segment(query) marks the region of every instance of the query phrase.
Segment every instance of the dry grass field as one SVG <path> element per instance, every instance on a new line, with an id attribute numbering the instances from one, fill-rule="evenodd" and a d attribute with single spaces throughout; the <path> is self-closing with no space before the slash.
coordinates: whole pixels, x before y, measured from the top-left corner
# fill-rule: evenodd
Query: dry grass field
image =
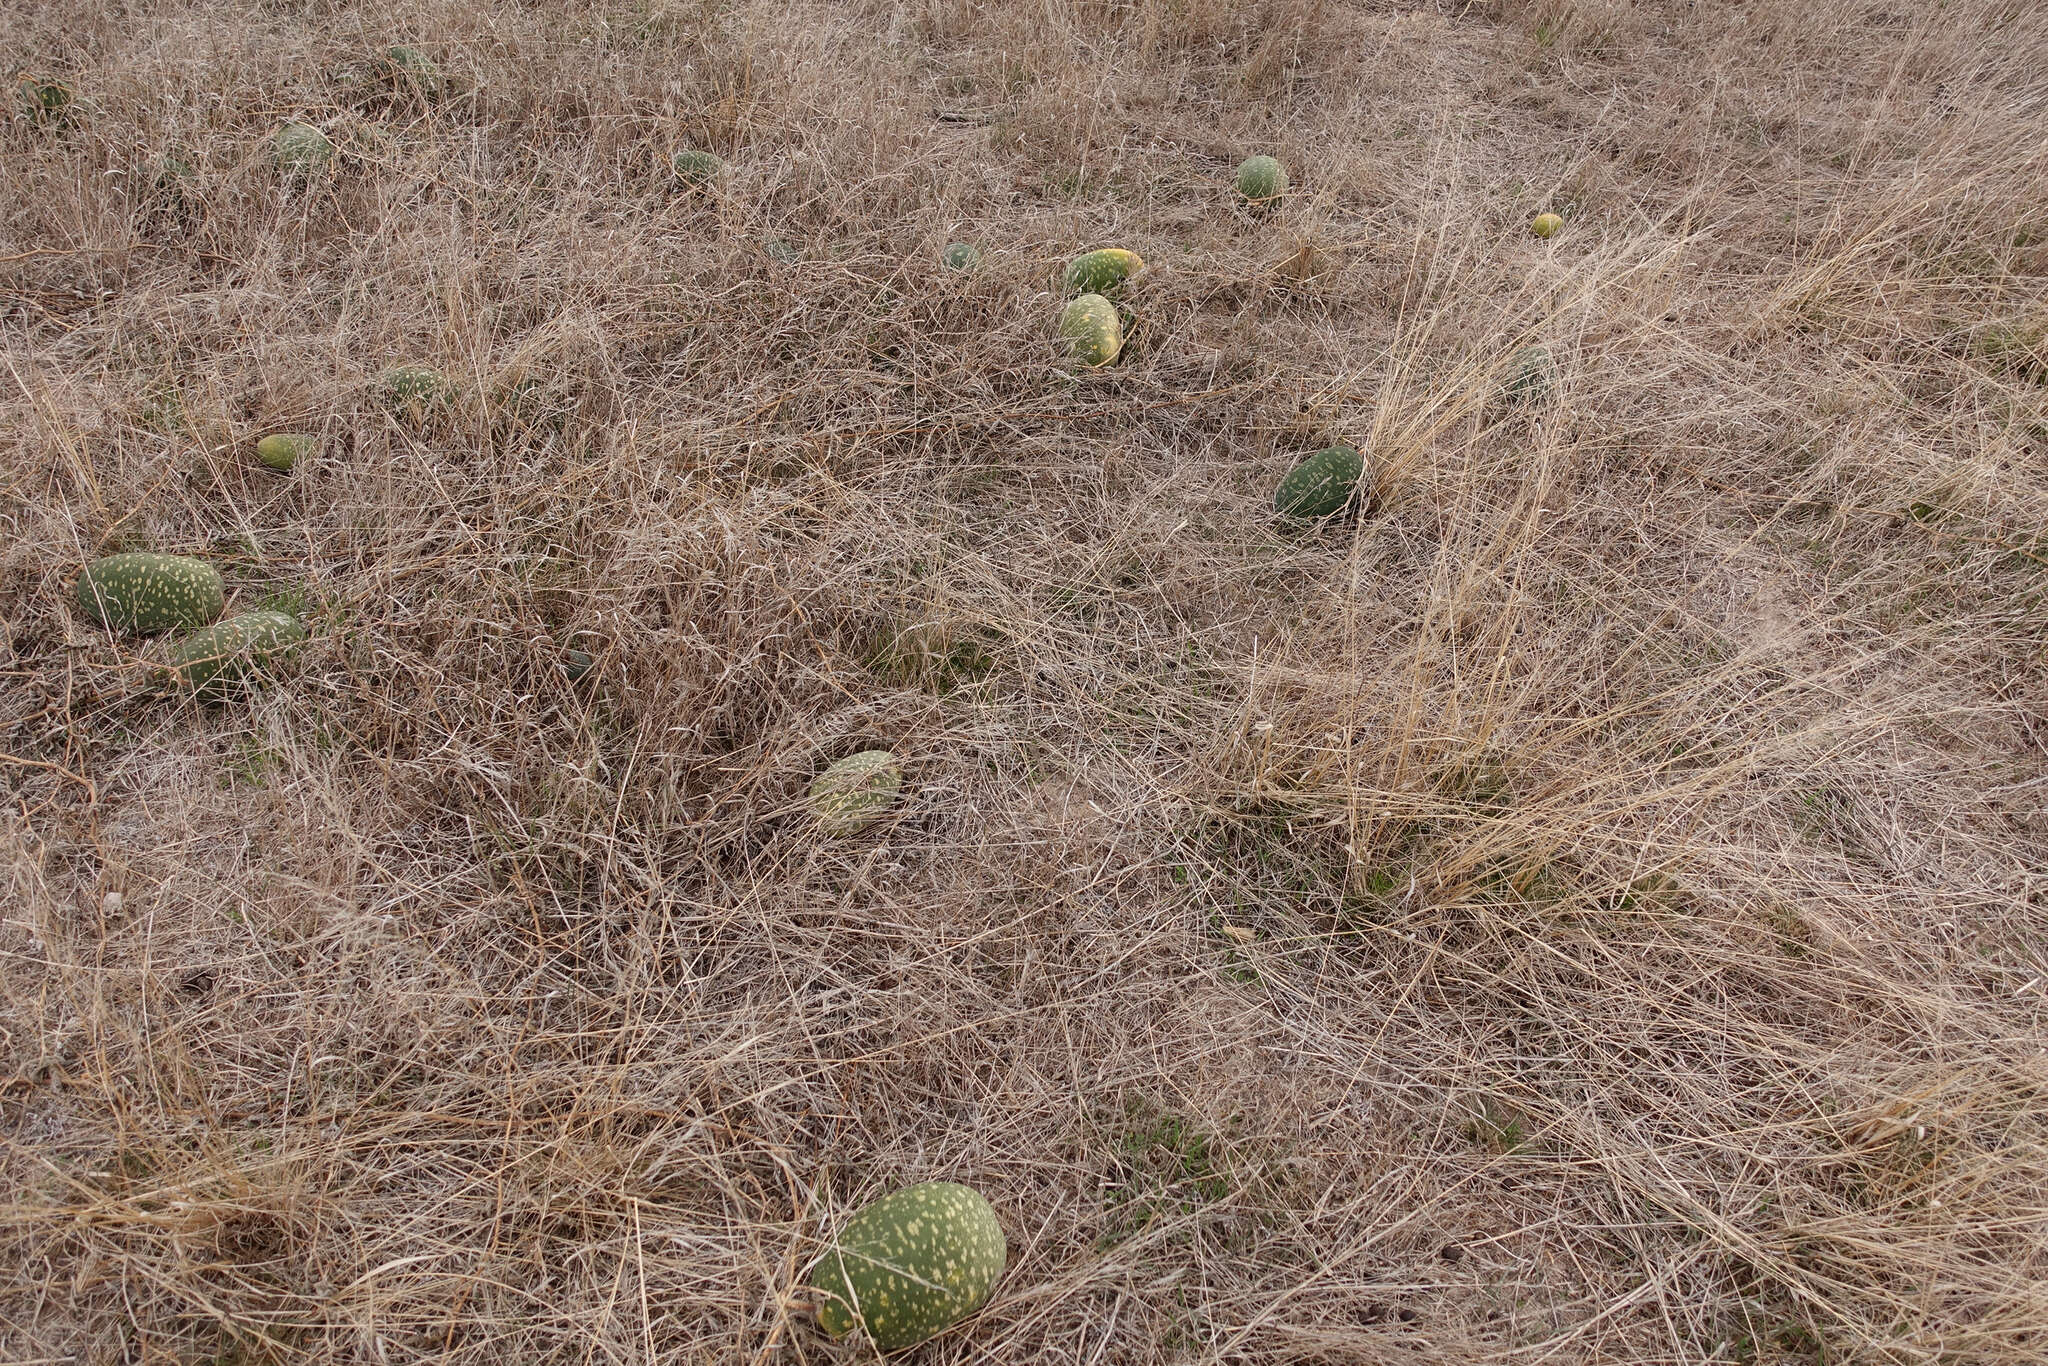
<path id="1" fill-rule="evenodd" d="M 2042 1363 L 2048 1339 L 2048 6 L 2033 0 L 495 0 L 49 0 L 0 10 L 0 64 L 71 88 L 62 115 L 31 119 L 8 82 L 0 165 L 0 1360 L 36 1365 L 819 1363 L 874 1359 L 818 1330 L 805 1271 L 851 1210 L 912 1180 L 965 1181 L 1000 1211 L 1010 1262 L 986 1308 L 906 1358 L 923 1363 Z M 310 641 L 263 685 L 206 703 L 155 686 L 167 640 L 111 633 L 80 612 L 72 585 L 94 556 L 141 547 L 201 556 L 223 572 L 230 607 L 297 611 Z M 1057 266 L 1103 244 L 1142 254 L 1121 361 L 1078 371 L 1059 348 Z M 1274 517 L 1273 485 L 1298 458 L 1341 439 L 1366 450 L 1376 495 L 1362 515 L 1304 527 Z M 860 835 L 820 831 L 804 793 L 826 763 L 879 745 L 903 758 L 903 799 Z M 392 413 L 378 379 L 397 363 L 438 367 L 459 390 L 438 412 Z M 1276 212 L 1241 206 L 1231 174 L 1254 151 L 1286 161 L 1294 191 Z M 1559 366 L 1547 401 L 1501 403 L 1502 366 L 1537 341 Z M 295 118 L 333 139 L 330 167 L 281 175 L 271 138 Z M 416 46 L 448 79 L 437 93 L 378 70 L 391 44 Z M 281 475 L 251 453 L 274 430 L 315 433 L 318 451 Z M 701 190 L 669 169 L 688 146 L 727 163 Z M 938 265 L 953 240 L 980 246 L 978 271 Z"/>

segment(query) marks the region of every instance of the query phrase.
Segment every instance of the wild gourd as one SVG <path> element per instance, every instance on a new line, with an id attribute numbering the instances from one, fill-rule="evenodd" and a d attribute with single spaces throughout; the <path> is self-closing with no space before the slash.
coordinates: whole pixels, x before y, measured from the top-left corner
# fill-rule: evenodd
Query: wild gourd
<path id="1" fill-rule="evenodd" d="M 1331 516 L 1346 509 L 1360 489 L 1364 475 L 1363 455 L 1356 449 L 1347 445 L 1336 445 L 1315 453 L 1299 463 L 1279 482 L 1274 499 L 1276 511 L 1284 517 L 1318 519 Z"/>
<path id="2" fill-rule="evenodd" d="M 290 175 L 311 175 L 325 169 L 332 160 L 335 148 L 328 136 L 318 128 L 304 122 L 292 121 L 280 127 L 274 138 L 273 148 L 274 158 L 279 169 Z"/>
<path id="3" fill-rule="evenodd" d="M 1277 202 L 1288 192 L 1289 178 L 1284 166 L 1276 159 L 1268 155 L 1256 155 L 1245 160 L 1238 169 L 1235 183 L 1239 194 L 1252 206 L 1266 206 Z"/>
<path id="4" fill-rule="evenodd" d="M 113 628 L 141 634 L 203 625 L 216 619 L 225 607 L 221 575 L 212 566 L 190 557 L 144 552 L 129 552 L 101 558 L 86 568 L 77 581 L 76 592 L 81 608 L 97 622 Z"/>
<path id="5" fill-rule="evenodd" d="M 264 609 L 239 614 L 180 641 L 172 651 L 166 680 L 172 687 L 210 698 L 224 696 L 230 689 L 304 641 L 307 634 L 296 618 L 286 612 Z"/>
<path id="6" fill-rule="evenodd" d="M 1086 253 L 1072 260 L 1062 273 L 1062 289 L 1068 295 L 1107 295 L 1116 291 L 1131 277 L 1143 269 L 1145 262 L 1134 252 L 1118 248 L 1105 248 Z"/>
<path id="7" fill-rule="evenodd" d="M 836 1339 L 860 1325 L 878 1351 L 889 1352 L 913 1346 L 949 1328 L 983 1304 L 1006 1263 L 1006 1241 L 994 1211 L 980 1193 L 958 1183 L 935 1181 L 909 1186 L 868 1204 L 849 1219 L 810 1275 L 821 1326 Z"/>
<path id="8" fill-rule="evenodd" d="M 897 801 L 902 781 L 901 762 L 888 750 L 876 749 L 858 753 L 829 765 L 812 783 L 809 792 L 812 813 L 824 833 L 833 836 L 854 835 L 881 817 Z"/>
<path id="9" fill-rule="evenodd" d="M 1060 331 L 1076 360 L 1088 367 L 1101 367 L 1114 361 L 1121 352 L 1124 339 L 1121 319 L 1113 305 L 1100 294 L 1085 294 L 1069 303 L 1063 311 L 1060 322 Z"/>
<path id="10" fill-rule="evenodd" d="M 304 433 L 275 433 L 259 439 L 255 447 L 257 458 L 265 467 L 278 472 L 289 472 L 299 460 L 312 453 L 315 446 L 315 437 Z"/>

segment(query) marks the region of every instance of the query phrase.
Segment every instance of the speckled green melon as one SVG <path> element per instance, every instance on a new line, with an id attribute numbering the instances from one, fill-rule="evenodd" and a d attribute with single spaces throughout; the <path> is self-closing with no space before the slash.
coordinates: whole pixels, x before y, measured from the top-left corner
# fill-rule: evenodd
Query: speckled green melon
<path id="1" fill-rule="evenodd" d="M 326 168 L 333 158 L 335 146 L 325 133 L 310 124 L 295 121 L 285 123 L 275 135 L 273 146 L 274 158 L 279 168 L 287 173 L 311 174 Z"/>
<path id="2" fill-rule="evenodd" d="M 672 159 L 674 173 L 679 180 L 689 186 L 700 188 L 710 185 L 723 172 L 725 163 L 714 154 L 702 150 L 686 149 L 675 153 Z"/>
<path id="3" fill-rule="evenodd" d="M 1276 201 L 1287 193 L 1289 182 L 1286 170 L 1278 160 L 1268 155 L 1255 155 L 1242 162 L 1236 174 L 1236 188 L 1242 197 L 1256 206 Z"/>
<path id="4" fill-rule="evenodd" d="M 1537 237 L 1546 239 L 1555 235 L 1564 225 L 1564 221 L 1560 215 L 1552 212 L 1538 214 L 1531 222 L 1531 230 Z"/>
<path id="5" fill-rule="evenodd" d="M 794 265 L 801 260 L 801 251 L 784 239 L 776 237 L 766 239 L 763 243 L 763 251 L 772 261 L 782 265 Z"/>
<path id="6" fill-rule="evenodd" d="M 822 830 L 829 835 L 844 836 L 859 832 L 884 814 L 899 796 L 902 778 L 900 763 L 890 751 L 877 749 L 861 752 L 831 764 L 813 782 L 809 791 L 811 808 Z"/>
<path id="7" fill-rule="evenodd" d="M 1115 291 L 1131 276 L 1143 269 L 1145 263 L 1135 252 L 1117 248 L 1106 248 L 1089 252 L 1072 260 L 1066 267 L 1062 276 L 1063 291 L 1070 295 L 1106 295 Z"/>
<path id="8" fill-rule="evenodd" d="M 1105 365 L 1116 359 L 1122 348 L 1123 340 L 1122 322 L 1113 305 L 1101 295 L 1086 294 L 1066 305 L 1060 320 L 1060 333 L 1068 343 L 1076 359 L 1086 366 L 1097 367 Z"/>
<path id="9" fill-rule="evenodd" d="M 273 610 L 258 610 L 239 614 L 180 641 L 172 651 L 166 678 L 171 686 L 207 696 L 218 696 L 306 639 L 306 631 L 291 614 Z"/>
<path id="10" fill-rule="evenodd" d="M 416 365 L 401 365 L 386 371 L 379 381 L 385 405 L 393 411 L 417 421 L 434 411 L 452 405 L 456 391 L 454 383 L 444 375 L 432 368 Z"/>
<path id="11" fill-rule="evenodd" d="M 1557 373 L 1555 361 L 1547 348 L 1539 344 L 1533 344 L 1519 349 L 1510 360 L 1502 385 L 1502 398 L 1512 404 L 1536 402 L 1548 397 L 1555 388 Z"/>
<path id="12" fill-rule="evenodd" d="M 1350 503 L 1364 476 L 1364 462 L 1361 453 L 1353 447 L 1338 444 L 1320 451 L 1300 462 L 1279 482 L 1274 499 L 1276 511 L 1285 516 L 1304 518 L 1322 518 L 1340 512 Z"/>
<path id="13" fill-rule="evenodd" d="M 565 651 L 562 660 L 562 666 L 565 673 L 571 681 L 580 681 L 592 673 L 597 663 L 595 658 L 589 651 L 572 647 Z"/>
<path id="14" fill-rule="evenodd" d="M 861 1325 L 876 1348 L 887 1353 L 916 1345 L 950 1327 L 982 1305 L 1006 1265 L 1006 1242 L 993 1208 L 977 1191 L 953 1182 L 926 1182 L 899 1190 L 867 1205 L 846 1222 L 831 1248 L 810 1273 L 822 1328 L 837 1338 Z"/>
<path id="15" fill-rule="evenodd" d="M 943 264 L 949 269 L 962 272 L 968 272 L 977 268 L 981 260 L 981 253 L 974 245 L 964 242 L 953 242 L 944 249 L 941 259 Z"/>
<path id="16" fill-rule="evenodd" d="M 280 472 L 289 472 L 299 460 L 311 454 L 315 446 L 315 437 L 305 433 L 275 433 L 259 439 L 255 447 L 257 458 L 267 468 Z"/>
<path id="17" fill-rule="evenodd" d="M 445 81 L 437 64 L 423 53 L 409 46 L 395 46 L 387 50 L 379 64 L 382 77 L 396 89 L 414 89 L 427 101 L 439 100 L 445 89 Z"/>
<path id="18" fill-rule="evenodd" d="M 144 552 L 129 552 L 105 557 L 88 566 L 78 579 L 76 591 L 82 609 L 101 624 L 139 634 L 203 625 L 216 619 L 225 607 L 221 576 L 212 566 L 190 557 Z"/>
<path id="19" fill-rule="evenodd" d="M 40 125 L 63 121 L 73 101 L 73 94 L 69 86 L 58 80 L 44 80 L 25 74 L 17 82 L 17 94 L 24 116 L 32 123 Z"/>

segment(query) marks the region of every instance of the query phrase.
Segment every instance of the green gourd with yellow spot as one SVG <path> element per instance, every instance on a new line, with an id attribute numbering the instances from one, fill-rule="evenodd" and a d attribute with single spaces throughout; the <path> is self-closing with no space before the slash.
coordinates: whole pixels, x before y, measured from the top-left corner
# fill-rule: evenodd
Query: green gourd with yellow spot
<path id="1" fill-rule="evenodd" d="M 877 749 L 858 753 L 831 764 L 815 779 L 810 788 L 811 807 L 821 829 L 830 836 L 854 835 L 881 817 L 898 798 L 902 779 L 901 764 L 889 750 Z"/>
<path id="2" fill-rule="evenodd" d="M 168 674 L 171 686 L 215 698 L 305 640 L 307 634 L 296 618 L 285 612 L 267 609 L 241 613 L 179 642 L 172 652 Z"/>
<path id="3" fill-rule="evenodd" d="M 1282 479 L 1275 492 L 1275 509 L 1283 516 L 1314 519 L 1334 515 L 1350 505 L 1364 478 L 1364 457 L 1353 447 L 1339 444 L 1320 451 L 1300 462 Z"/>
<path id="4" fill-rule="evenodd" d="M 225 606 L 222 578 L 212 566 L 190 557 L 147 552 L 128 552 L 100 558 L 85 569 L 77 581 L 76 592 L 82 610 L 102 625 L 141 634 L 203 625 L 217 618 Z"/>
<path id="5" fill-rule="evenodd" d="M 1072 260 L 1062 274 L 1062 290 L 1069 295 L 1105 295 L 1115 292 L 1131 277 L 1143 269 L 1145 262 L 1134 252 L 1117 248 L 1106 248 L 1088 252 Z"/>
<path id="6" fill-rule="evenodd" d="M 850 1218 L 810 1275 L 822 1328 L 836 1339 L 861 1325 L 876 1348 L 887 1353 L 916 1345 L 947 1329 L 983 1305 L 1006 1263 L 1006 1241 L 994 1211 L 981 1195 L 967 1186 L 937 1180 L 910 1186 L 872 1202 Z"/>
<path id="7" fill-rule="evenodd" d="M 1060 331 L 1078 361 L 1089 367 L 1104 366 L 1115 360 L 1121 351 L 1124 339 L 1121 320 L 1114 306 L 1100 294 L 1086 294 L 1067 305 L 1060 320 Z"/>
<path id="8" fill-rule="evenodd" d="M 293 121 L 282 125 L 275 136 L 273 147 L 275 161 L 279 168 L 289 174 L 308 175 L 325 169 L 331 161 L 335 152 L 334 144 L 322 130 L 309 124 Z"/>

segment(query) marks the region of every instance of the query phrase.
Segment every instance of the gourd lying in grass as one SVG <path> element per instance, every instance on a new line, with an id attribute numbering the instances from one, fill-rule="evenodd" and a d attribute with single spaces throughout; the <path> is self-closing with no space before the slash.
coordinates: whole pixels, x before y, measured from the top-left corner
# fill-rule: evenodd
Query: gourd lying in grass
<path id="1" fill-rule="evenodd" d="M 1060 331 L 1077 360 L 1088 367 L 1100 367 L 1114 361 L 1121 351 L 1124 339 L 1121 320 L 1114 306 L 1103 296 L 1091 293 L 1083 295 L 1067 305 L 1061 316 Z"/>
<path id="2" fill-rule="evenodd" d="M 259 462 L 269 469 L 280 472 L 289 472 L 299 460 L 311 454 L 315 446 L 315 437 L 304 433 L 275 433 L 262 438 L 256 443 L 255 450 Z"/>
<path id="3" fill-rule="evenodd" d="M 1299 463 L 1279 482 L 1274 499 L 1276 511 L 1286 517 L 1313 519 L 1328 517 L 1344 510 L 1359 492 L 1364 478 L 1364 459 L 1358 449 L 1345 445 L 1336 445 L 1315 453 Z"/>
<path id="4" fill-rule="evenodd" d="M 446 82 L 437 64 L 423 53 L 409 46 L 394 46 L 388 50 L 378 64 L 380 74 L 389 85 L 398 90 L 415 89 L 422 98 L 430 102 L 438 100 L 445 91 Z"/>
<path id="5" fill-rule="evenodd" d="M 1062 274 L 1062 290 L 1069 295 L 1107 295 L 1116 291 L 1132 276 L 1144 268 L 1144 262 L 1136 253 L 1118 248 L 1106 248 L 1088 252 L 1072 260 Z"/>
<path id="6" fill-rule="evenodd" d="M 45 80 L 25 74 L 19 79 L 16 89 L 23 115 L 32 124 L 45 125 L 62 122 L 68 115 L 73 99 L 73 94 L 69 86 L 58 80 Z"/>
<path id="7" fill-rule="evenodd" d="M 811 809 L 824 833 L 834 836 L 854 835 L 881 817 L 898 799 L 902 779 L 901 764 L 890 751 L 878 749 L 861 752 L 831 764 L 813 782 L 809 791 Z"/>
<path id="8" fill-rule="evenodd" d="M 1245 160 L 1237 170 L 1236 187 L 1240 195 L 1253 206 L 1265 206 L 1276 202 L 1287 193 L 1289 185 L 1288 173 L 1278 160 L 1268 155 L 1256 155 Z"/>
<path id="9" fill-rule="evenodd" d="M 324 132 L 310 124 L 293 121 L 280 126 L 273 143 L 274 158 L 279 169 L 289 174 L 310 175 L 325 169 L 332 162 L 335 146 Z"/>
<path id="10" fill-rule="evenodd" d="M 1510 360 L 1502 386 L 1502 399 L 1511 404 L 1537 402 L 1549 397 L 1556 385 L 1557 366 L 1549 350 L 1541 344 L 1532 344 L 1519 349 Z"/>
<path id="11" fill-rule="evenodd" d="M 899 1190 L 870 1203 L 851 1217 L 810 1275 L 822 1328 L 836 1339 L 860 1324 L 876 1348 L 887 1353 L 916 1345 L 950 1327 L 982 1305 L 1005 1266 L 1007 1244 L 993 1209 L 977 1191 L 953 1182 L 926 1182 Z"/>
<path id="12" fill-rule="evenodd" d="M 381 378 L 380 387 L 386 407 L 396 414 L 418 423 L 433 412 L 452 406 L 456 391 L 453 381 L 432 368 L 414 365 L 401 365 L 386 371 Z"/>
<path id="13" fill-rule="evenodd" d="M 961 272 L 970 272 L 977 268 L 981 259 L 981 252 L 971 244 L 963 242 L 953 242 L 944 249 L 941 259 L 943 264 L 949 269 Z"/>
<path id="14" fill-rule="evenodd" d="M 1538 215 L 1531 221 L 1531 230 L 1538 238 L 1549 239 L 1564 227 L 1564 220 L 1557 213 L 1547 212 Z"/>
<path id="15" fill-rule="evenodd" d="M 170 686 L 210 698 L 220 696 L 305 640 L 306 632 L 296 619 L 286 612 L 264 609 L 239 614 L 180 641 L 172 652 L 166 677 Z"/>
<path id="16" fill-rule="evenodd" d="M 686 149 L 675 153 L 672 159 L 674 173 L 679 181 L 693 188 L 704 188 L 710 186 L 723 172 L 725 163 L 714 154 L 702 150 Z"/>
<path id="17" fill-rule="evenodd" d="M 129 552 L 101 558 L 86 568 L 77 581 L 76 594 L 83 610 L 102 625 L 142 634 L 203 625 L 216 619 L 225 607 L 221 576 L 212 566 L 190 557 L 144 552 Z"/>

